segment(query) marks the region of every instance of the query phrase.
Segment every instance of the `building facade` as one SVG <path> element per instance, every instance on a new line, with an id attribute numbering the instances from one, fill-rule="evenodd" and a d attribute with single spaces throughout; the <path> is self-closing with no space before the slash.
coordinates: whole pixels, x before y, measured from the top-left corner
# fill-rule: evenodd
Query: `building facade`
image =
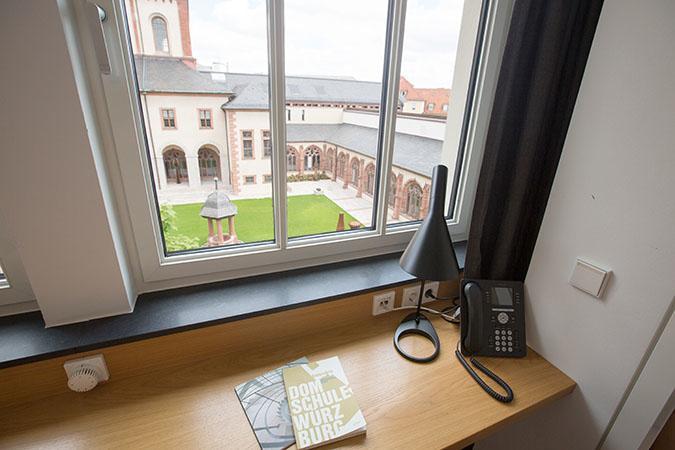
<path id="1" fill-rule="evenodd" d="M 175 203 L 186 202 L 192 197 L 179 195 L 184 192 L 206 193 L 213 188 L 213 180 L 217 177 L 235 198 L 271 197 L 271 156 L 273 148 L 270 132 L 268 78 L 264 75 L 226 72 L 220 65 L 200 67 L 192 56 L 189 25 L 189 0 L 126 0 L 140 94 L 155 180 L 161 200 Z M 287 121 L 286 157 L 289 182 L 310 179 L 330 180 L 353 192 L 356 198 L 372 198 L 375 191 L 375 175 L 381 84 L 350 79 L 306 77 L 286 77 Z M 389 178 L 391 188 L 389 202 L 391 216 L 396 220 L 422 218 L 428 209 L 431 170 L 441 159 L 441 150 L 445 127 L 443 115 L 448 106 L 439 102 L 433 116 L 406 113 L 413 99 L 412 85 L 402 78 L 402 91 L 407 90 L 409 95 L 402 97 L 394 144 L 394 163 Z"/>

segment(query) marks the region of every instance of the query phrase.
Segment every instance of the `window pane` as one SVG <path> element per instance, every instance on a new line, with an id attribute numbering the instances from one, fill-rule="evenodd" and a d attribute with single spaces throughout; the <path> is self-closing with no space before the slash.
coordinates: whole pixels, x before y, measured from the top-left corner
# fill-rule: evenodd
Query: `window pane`
<path id="1" fill-rule="evenodd" d="M 271 153 L 272 143 L 264 144 L 261 130 L 270 130 L 266 3 L 243 0 L 220 2 L 201 0 L 162 2 L 125 0 L 134 57 L 149 154 L 167 253 L 274 240 L 274 228 L 271 183 L 260 183 L 263 174 L 271 174 L 271 158 L 263 158 L 264 147 Z"/>
<path id="2" fill-rule="evenodd" d="M 408 0 L 407 7 L 399 92 L 401 107 L 397 115 L 392 171 L 389 175 L 390 184 L 388 216 L 388 224 L 422 219 L 428 211 L 432 168 L 442 163 L 452 169 L 455 164 L 457 149 L 444 148 L 448 107 L 452 99 L 451 89 L 464 0 L 441 0 L 433 2 L 422 0 Z M 449 177 L 454 175 L 451 169 Z M 447 183 L 452 185 L 452 178 Z"/>
<path id="3" fill-rule="evenodd" d="M 0 264 L 0 288 L 8 287 L 9 286 L 7 278 L 5 274 L 4 273 L 2 266 Z"/>
<path id="4" fill-rule="evenodd" d="M 288 236 L 293 237 L 332 232 L 337 230 L 372 226 L 373 217 L 374 170 L 377 163 L 379 114 L 382 86 L 388 1 L 384 0 L 359 1 L 355 0 L 329 1 L 285 0 L 286 100 L 287 104 Z"/>

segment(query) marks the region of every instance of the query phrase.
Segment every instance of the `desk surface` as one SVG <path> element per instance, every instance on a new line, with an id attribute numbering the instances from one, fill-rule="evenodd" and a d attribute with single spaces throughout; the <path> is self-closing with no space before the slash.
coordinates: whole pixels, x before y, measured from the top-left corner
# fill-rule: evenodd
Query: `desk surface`
<path id="1" fill-rule="evenodd" d="M 515 402 L 505 405 L 494 401 L 481 390 L 458 363 L 453 353 L 458 336 L 458 327 L 438 319 L 432 319 L 442 340 L 441 355 L 434 363 L 421 365 L 406 361 L 394 351 L 392 336 L 396 324 L 406 313 L 402 311 L 374 318 L 368 316 L 370 295 L 220 326 L 220 334 L 209 337 L 209 330 L 198 330 L 104 350 L 113 380 L 84 395 L 65 392 L 9 406 L 0 406 L 0 447 L 100 448 L 123 447 L 196 448 L 257 448 L 257 443 L 233 390 L 234 386 L 302 355 L 314 360 L 338 354 L 367 421 L 367 435 L 340 442 L 340 448 L 460 448 L 485 436 L 529 411 L 570 393 L 576 385 L 570 378 L 532 351 L 523 360 L 481 358 L 484 363 L 510 383 L 515 393 Z M 195 356 L 194 361 L 162 367 L 157 361 L 192 352 Z M 122 363 L 139 366 L 154 359 L 147 370 L 135 375 L 121 367 Z M 304 323 L 308 331 L 280 335 L 279 330 L 296 329 Z M 19 376 L 19 368 L 0 371 L 0 376 Z M 223 343 L 217 352 L 209 347 L 214 338 Z M 363 321 L 347 320 L 347 315 L 358 313 Z M 39 376 L 28 371 L 26 377 Z M 263 338 L 264 330 L 272 335 Z"/>

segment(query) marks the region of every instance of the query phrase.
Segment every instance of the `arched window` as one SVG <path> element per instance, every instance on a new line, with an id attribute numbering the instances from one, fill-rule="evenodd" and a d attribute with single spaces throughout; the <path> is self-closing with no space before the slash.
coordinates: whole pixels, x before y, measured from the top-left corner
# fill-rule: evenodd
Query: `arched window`
<path id="1" fill-rule="evenodd" d="M 360 175 L 359 170 L 360 172 L 360 162 L 356 159 L 355 158 L 352 162 L 351 167 L 351 178 L 350 182 L 354 187 L 358 187 L 359 179 Z"/>
<path id="2" fill-rule="evenodd" d="M 166 21 L 162 17 L 154 16 L 151 21 L 154 40 L 155 48 L 157 52 L 168 54 L 170 53 L 169 48 L 168 34 Z"/>
<path id="3" fill-rule="evenodd" d="M 318 148 L 314 147 L 311 147 L 305 150 L 304 159 L 304 164 L 305 170 L 320 170 L 320 152 Z"/>
<path id="4" fill-rule="evenodd" d="M 421 206 L 422 198 L 422 188 L 416 183 L 414 182 L 409 185 L 407 192 L 406 214 L 411 217 L 415 219 L 419 218 Z"/>
<path id="5" fill-rule="evenodd" d="M 389 183 L 388 202 L 389 206 L 393 208 L 395 205 L 396 191 L 397 185 L 396 176 L 392 173 L 391 172 L 389 179 Z"/>
<path id="6" fill-rule="evenodd" d="M 167 181 L 167 182 L 172 183 L 180 184 L 188 179 L 187 165 L 184 151 L 174 148 L 164 151 L 163 157 Z"/>
<path id="7" fill-rule="evenodd" d="M 338 157 L 338 168 L 337 175 L 344 180 L 346 172 L 347 156 L 343 153 L 341 153 Z"/>
<path id="8" fill-rule="evenodd" d="M 366 169 L 366 192 L 371 195 L 374 195 L 375 173 L 375 168 L 373 164 L 370 164 Z"/>
<path id="9" fill-rule="evenodd" d="M 287 149 L 287 171 L 297 171 L 297 158 L 295 148 L 294 150 L 292 147 Z"/>
<path id="10" fill-rule="evenodd" d="M 200 174 L 200 179 L 203 181 L 211 180 L 216 177 L 221 178 L 220 171 L 220 158 L 216 151 L 210 148 L 203 147 L 198 150 L 198 155 Z"/>

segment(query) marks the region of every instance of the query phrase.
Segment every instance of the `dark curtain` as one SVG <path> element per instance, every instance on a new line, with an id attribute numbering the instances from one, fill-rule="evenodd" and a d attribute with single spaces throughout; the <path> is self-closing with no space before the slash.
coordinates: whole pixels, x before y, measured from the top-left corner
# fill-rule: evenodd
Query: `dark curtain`
<path id="1" fill-rule="evenodd" d="M 490 121 L 467 247 L 465 277 L 523 281 L 526 275 L 553 181 L 603 2 L 598 0 L 516 0 L 499 75 L 494 105 Z"/>

